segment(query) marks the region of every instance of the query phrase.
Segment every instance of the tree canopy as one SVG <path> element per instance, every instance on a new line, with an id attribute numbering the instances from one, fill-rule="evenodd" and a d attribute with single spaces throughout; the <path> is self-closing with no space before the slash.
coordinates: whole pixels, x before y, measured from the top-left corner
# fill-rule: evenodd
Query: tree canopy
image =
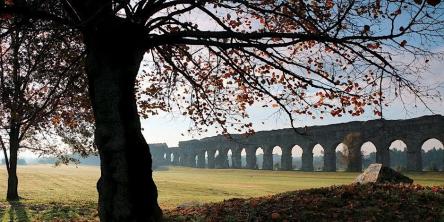
<path id="1" fill-rule="evenodd" d="M 420 72 L 434 56 L 440 56 L 439 46 L 442 36 L 442 22 L 438 19 L 443 10 L 424 3 L 404 1 L 261 1 L 257 4 L 247 1 L 222 1 L 212 4 L 183 6 L 175 11 L 183 16 L 162 16 L 147 22 L 153 42 L 169 41 L 167 45 L 154 47 L 149 52 L 152 57 L 149 72 L 145 73 L 150 85 L 145 93 L 163 101 L 158 105 L 169 104 L 173 100 L 178 101 L 184 114 L 190 115 L 199 124 L 237 125 L 241 128 L 252 128 L 250 123 L 239 124 L 238 113 L 243 117 L 247 116 L 246 107 L 255 103 L 281 108 L 291 117 L 297 114 L 306 114 L 314 117 L 351 115 L 361 115 L 369 106 L 376 116 L 381 116 L 386 97 L 399 96 L 407 92 L 419 97 L 428 96 L 430 92 L 418 79 Z M 183 14 L 196 10 L 201 19 L 188 18 Z"/>
<path id="2" fill-rule="evenodd" d="M 228 126 L 244 131 L 251 132 L 252 123 L 241 121 L 247 116 L 246 107 L 255 103 L 265 106 L 279 107 L 288 114 L 292 123 L 294 114 L 306 114 L 314 117 L 352 115 L 360 115 L 369 107 L 374 114 L 380 116 L 387 97 L 394 98 L 407 92 L 422 98 L 434 95 L 427 86 L 422 85 L 419 73 L 427 68 L 427 63 L 441 54 L 439 47 L 442 42 L 442 9 L 437 1 L 343 1 L 225 1 L 167 0 L 145 1 L 51 1 L 51 7 L 44 1 L 7 1 L 3 11 L 22 14 L 64 24 L 81 30 L 107 20 L 116 19 L 141 28 L 141 35 L 129 37 L 146 51 L 146 65 L 140 77 L 140 95 L 139 106 L 144 117 L 160 109 L 171 111 L 174 107 L 195 120 L 197 128 L 204 130 L 204 125 L 219 124 L 226 133 Z"/>

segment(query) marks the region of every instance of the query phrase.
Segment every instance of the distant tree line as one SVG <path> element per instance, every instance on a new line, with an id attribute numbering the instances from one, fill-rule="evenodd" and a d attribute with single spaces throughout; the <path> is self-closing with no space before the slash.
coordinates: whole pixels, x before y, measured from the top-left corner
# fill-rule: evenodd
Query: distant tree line
<path id="1" fill-rule="evenodd" d="M 75 155 L 69 155 L 69 158 L 76 160 L 76 163 L 82 165 L 87 165 L 98 166 L 100 165 L 100 161 L 99 157 L 95 155 L 91 155 L 86 157 L 82 157 L 82 156 L 78 154 L 73 154 Z M 32 162 L 39 164 L 58 164 L 60 161 L 60 159 L 55 157 L 39 157 L 41 158 L 37 158 Z"/>
<path id="2" fill-rule="evenodd" d="M 56 165 L 61 163 L 60 157 L 47 156 L 43 157 L 31 158 L 19 158 L 17 164 L 20 165 L 45 164 L 47 164 Z M 76 164 L 85 165 L 98 166 L 100 165 L 100 161 L 99 157 L 95 155 L 91 155 L 86 157 L 82 157 L 82 156 L 78 154 L 75 154 L 71 155 L 67 155 L 67 158 L 73 159 Z M 4 164 L 5 160 L 1 158 L 1 163 Z"/>
<path id="3" fill-rule="evenodd" d="M 27 165 L 28 164 L 26 160 L 24 159 L 18 159 L 17 161 L 17 165 Z M 1 162 L 1 164 L 5 164 L 5 159 L 2 159 Z"/>
<path id="4" fill-rule="evenodd" d="M 438 171 L 443 171 L 444 169 L 444 149 L 438 149 L 434 148 L 425 153 L 423 150 L 422 154 L 423 168 L 426 170 L 435 171 L 440 170 Z"/>
<path id="5" fill-rule="evenodd" d="M 422 150 L 421 154 L 422 156 L 422 160 L 423 170 L 430 171 L 443 171 L 444 169 L 444 149 L 438 149 L 434 148 L 427 151 Z M 407 152 L 404 150 L 392 149 L 394 150 L 390 150 L 390 166 L 395 169 L 399 171 L 405 171 L 407 166 Z"/>
<path id="6" fill-rule="evenodd" d="M 444 171 L 444 149 L 438 149 L 434 148 L 428 151 L 422 151 L 423 170 L 428 171 Z M 406 151 L 394 149 L 390 151 L 390 167 L 399 171 L 405 171 L 407 164 L 407 155 Z M 41 164 L 56 164 L 61 160 L 57 157 L 46 156 L 48 157 L 28 158 L 19 158 L 17 163 L 18 165 Z M 100 164 L 100 160 L 98 156 L 93 155 L 86 157 L 76 154 L 72 155 L 67 155 L 72 159 L 78 160 L 77 164 L 99 166 Z M 336 166 L 338 171 L 345 171 L 347 167 L 347 157 L 342 152 L 338 151 L 336 153 Z M 367 155 L 363 155 L 362 161 L 363 169 L 367 168 L 371 164 L 376 162 L 376 152 L 373 152 Z M 315 171 L 323 171 L 324 159 L 322 155 L 320 156 L 313 156 L 313 166 Z M 292 157 L 292 168 L 295 170 L 301 169 L 302 165 L 302 160 L 300 156 Z M 277 154 L 273 154 L 273 169 L 280 169 L 281 161 L 281 155 Z M 263 154 L 258 154 L 256 157 L 256 164 L 258 169 L 262 169 L 263 159 Z M 242 156 L 241 162 L 242 166 L 246 166 L 246 157 Z M 229 164 L 232 165 L 231 159 L 231 155 L 228 155 Z M 4 164 L 5 160 L 1 158 L 1 163 Z"/>
<path id="7" fill-rule="evenodd" d="M 427 151 L 422 150 L 422 158 L 423 170 L 428 171 L 444 171 L 444 149 L 438 149 L 434 148 Z M 401 171 L 405 171 L 407 166 L 407 155 L 406 151 L 398 150 L 399 149 L 390 150 L 390 167 L 396 170 Z M 338 151 L 336 153 L 336 167 L 338 171 L 345 171 L 347 168 L 347 157 L 342 152 Z M 376 162 L 376 152 L 372 152 L 362 156 L 362 161 L 363 169 L 367 168 L 371 164 Z M 315 171 L 323 171 L 324 160 L 323 156 L 313 156 L 313 167 Z M 273 169 L 280 169 L 281 159 L 281 155 L 277 154 L 273 154 Z M 301 157 L 293 157 L 292 168 L 296 170 L 301 169 L 302 165 L 302 161 Z M 263 159 L 263 154 L 256 155 L 256 164 L 258 169 L 262 169 Z M 246 157 L 242 155 L 241 163 L 242 161 L 242 166 L 246 166 Z M 231 165 L 231 155 L 228 156 L 230 167 Z"/>

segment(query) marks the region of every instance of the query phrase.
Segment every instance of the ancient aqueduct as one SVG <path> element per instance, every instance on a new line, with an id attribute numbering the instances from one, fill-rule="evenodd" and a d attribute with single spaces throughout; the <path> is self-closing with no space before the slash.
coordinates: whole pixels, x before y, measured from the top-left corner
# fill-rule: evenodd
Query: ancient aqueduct
<path id="1" fill-rule="evenodd" d="M 273 170 L 273 156 L 272 151 L 274 147 L 279 146 L 282 151 L 280 167 L 283 170 L 292 170 L 292 149 L 296 144 L 302 148 L 302 171 L 313 171 L 313 149 L 316 144 L 320 144 L 324 148 L 323 171 L 336 171 L 336 148 L 341 143 L 347 146 L 349 156 L 347 165 L 348 171 L 362 171 L 362 165 L 361 148 L 364 143 L 369 142 L 373 143 L 376 148 L 376 162 L 386 165 L 390 165 L 389 147 L 394 140 L 402 140 L 407 146 L 407 170 L 416 171 L 422 171 L 421 146 L 427 139 L 435 138 L 444 143 L 444 117 L 440 115 L 435 115 L 403 120 L 383 120 L 359 121 L 321 126 L 316 126 L 297 128 L 298 134 L 292 129 L 285 129 L 266 131 L 260 131 L 248 138 L 241 135 L 232 135 L 232 139 L 228 139 L 224 136 L 215 136 L 198 140 L 180 141 L 178 147 L 169 148 L 166 144 L 150 144 L 154 162 L 170 165 L 176 165 L 201 168 L 242 168 L 241 159 L 242 149 L 246 155 L 246 169 L 256 169 L 256 149 L 263 148 L 263 162 L 262 169 Z M 229 149 L 231 152 L 231 166 L 229 165 L 228 156 Z"/>

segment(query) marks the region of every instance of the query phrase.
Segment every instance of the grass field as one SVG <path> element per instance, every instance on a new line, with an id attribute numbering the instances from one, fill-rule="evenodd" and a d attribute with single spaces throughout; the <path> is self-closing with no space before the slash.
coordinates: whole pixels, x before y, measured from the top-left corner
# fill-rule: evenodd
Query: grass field
<path id="1" fill-rule="evenodd" d="M 158 171 L 153 174 L 159 191 L 159 203 L 164 208 L 172 208 L 182 203 L 199 202 L 213 202 L 236 197 L 251 197 L 268 195 L 286 191 L 351 183 L 358 173 L 342 172 L 331 173 L 315 172 L 301 172 L 295 171 L 289 172 L 277 171 L 243 170 L 226 169 L 222 170 L 181 168 L 176 167 L 165 171 Z M 12 218 L 17 221 L 27 221 L 39 220 L 46 221 L 55 218 L 67 218 L 72 217 L 91 218 L 95 216 L 95 204 L 97 197 L 95 185 L 100 173 L 98 167 L 79 166 L 81 167 L 69 166 L 55 167 L 47 165 L 37 165 L 33 166 L 19 166 L 19 192 L 23 199 L 17 203 L 7 203 L 4 198 L 6 191 L 6 173 L 5 169 L 0 169 L 0 216 L 4 221 L 8 221 Z M 444 185 L 444 173 L 426 172 L 428 173 L 411 173 L 407 175 L 413 178 L 415 182 L 424 185 Z M 24 218 L 18 220 L 20 216 Z"/>

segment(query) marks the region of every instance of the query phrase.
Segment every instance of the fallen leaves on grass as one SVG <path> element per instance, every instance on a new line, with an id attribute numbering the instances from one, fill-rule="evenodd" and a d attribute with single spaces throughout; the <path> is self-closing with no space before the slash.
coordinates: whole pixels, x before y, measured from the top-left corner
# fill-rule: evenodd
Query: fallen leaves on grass
<path id="1" fill-rule="evenodd" d="M 353 185 L 334 186 L 330 187 L 304 190 L 283 193 L 268 197 L 244 199 L 232 199 L 217 203 L 185 208 L 178 208 L 165 211 L 165 221 L 204 221 L 208 222 L 231 221 L 325 221 L 425 221 L 437 221 L 444 220 L 444 187 L 426 187 L 418 185 L 367 184 L 363 185 Z"/>

